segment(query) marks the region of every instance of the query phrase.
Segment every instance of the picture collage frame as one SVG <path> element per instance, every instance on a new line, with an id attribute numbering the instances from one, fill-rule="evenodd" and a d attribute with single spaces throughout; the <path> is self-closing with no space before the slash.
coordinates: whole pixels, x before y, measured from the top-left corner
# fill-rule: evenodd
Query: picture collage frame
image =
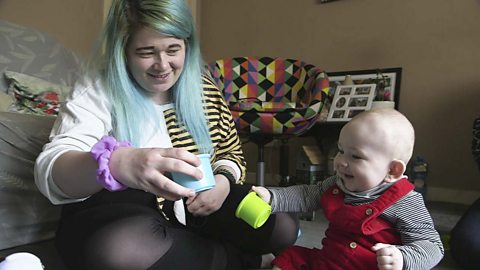
<path id="1" fill-rule="evenodd" d="M 378 82 L 383 80 L 385 82 L 384 89 L 389 92 L 389 99 L 395 102 L 395 109 L 397 109 L 400 101 L 400 90 L 402 75 L 402 67 L 395 67 L 393 68 L 384 68 L 361 70 L 353 70 L 345 71 L 329 72 L 327 73 L 329 78 L 330 84 L 330 92 L 334 93 L 337 86 L 344 84 L 344 82 L 348 74 L 350 76 L 354 84 L 370 84 L 374 83 L 377 84 Z"/>
<path id="2" fill-rule="evenodd" d="M 335 94 L 333 98 L 331 106 L 328 114 L 327 121 L 341 122 L 350 121 L 353 117 L 359 113 L 370 109 L 375 96 L 376 84 L 358 84 L 356 85 L 339 85 L 336 87 Z"/>

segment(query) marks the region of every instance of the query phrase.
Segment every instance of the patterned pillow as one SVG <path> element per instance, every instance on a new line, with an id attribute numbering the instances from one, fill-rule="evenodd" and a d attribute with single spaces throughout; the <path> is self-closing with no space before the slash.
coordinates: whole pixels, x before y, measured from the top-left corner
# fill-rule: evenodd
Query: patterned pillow
<path id="1" fill-rule="evenodd" d="M 57 115 L 60 107 L 61 102 L 63 102 L 70 91 L 71 87 L 56 84 L 34 77 L 16 72 L 6 71 L 5 73 L 5 77 L 8 83 L 8 88 L 7 93 L 14 97 L 14 102 L 10 108 L 11 111 L 41 115 Z"/>

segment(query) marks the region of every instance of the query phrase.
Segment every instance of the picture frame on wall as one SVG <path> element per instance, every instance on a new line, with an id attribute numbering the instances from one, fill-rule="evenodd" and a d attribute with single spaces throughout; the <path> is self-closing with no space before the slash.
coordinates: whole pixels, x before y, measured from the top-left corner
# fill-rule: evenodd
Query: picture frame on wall
<path id="1" fill-rule="evenodd" d="M 376 84 L 376 89 L 377 93 L 375 93 L 374 101 L 392 101 L 395 103 L 394 108 L 398 110 L 400 98 L 400 88 L 402 72 L 402 67 L 397 67 L 393 68 L 383 68 L 363 70 L 356 70 L 332 72 L 327 72 L 330 83 L 330 92 L 333 97 L 337 87 L 343 84 L 347 76 L 350 75 L 354 85 L 361 84 Z"/>
<path id="2" fill-rule="evenodd" d="M 370 109 L 372 105 L 375 95 L 376 84 L 358 84 L 354 85 L 338 85 L 335 90 L 335 94 L 331 104 L 327 119 L 327 121 L 332 122 L 343 122 L 351 120 L 353 117 L 359 113 Z"/>

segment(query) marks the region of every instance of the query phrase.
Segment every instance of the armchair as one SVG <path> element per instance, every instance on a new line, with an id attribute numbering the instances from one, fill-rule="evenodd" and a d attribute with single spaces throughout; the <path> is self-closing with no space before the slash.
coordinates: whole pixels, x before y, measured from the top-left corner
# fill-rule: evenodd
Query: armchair
<path id="1" fill-rule="evenodd" d="M 264 185 L 265 170 L 264 155 L 264 145 L 275 139 L 282 139 L 282 151 L 288 151 L 286 143 L 289 137 L 302 135 L 314 124 L 320 113 L 329 90 L 329 83 L 326 73 L 320 68 L 300 60 L 275 57 L 234 57 L 219 59 L 207 65 L 209 71 L 214 81 L 223 92 L 227 103 L 230 109 L 240 136 L 246 138 L 258 146 L 257 171 L 256 185 Z M 282 156 L 280 169 L 282 180 L 288 176 L 288 153 Z"/>

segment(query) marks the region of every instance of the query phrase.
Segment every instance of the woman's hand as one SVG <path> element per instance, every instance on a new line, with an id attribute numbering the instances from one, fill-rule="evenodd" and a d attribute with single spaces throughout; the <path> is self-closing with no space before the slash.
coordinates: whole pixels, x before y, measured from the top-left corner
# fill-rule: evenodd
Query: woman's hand
<path id="1" fill-rule="evenodd" d="M 197 168 L 200 164 L 200 160 L 193 154 L 184 149 L 172 148 L 135 148 L 126 147 L 120 148 L 113 152 L 109 164 L 110 170 L 114 178 L 129 187 L 146 191 L 169 200 L 177 200 L 183 197 L 191 197 L 195 196 L 195 192 L 176 183 L 166 176 L 166 173 L 173 172 L 179 172 L 200 179 L 203 177 L 202 171 Z"/>
<path id="2" fill-rule="evenodd" d="M 381 270 L 403 270 L 403 256 L 401 252 L 398 248 L 393 245 L 386 244 L 382 243 L 378 243 L 371 247 L 372 251 L 376 252 L 378 269 Z"/>
<path id="3" fill-rule="evenodd" d="M 199 193 L 194 197 L 190 197 L 186 202 L 187 208 L 189 212 L 196 216 L 206 216 L 218 210 L 222 205 L 228 195 L 230 191 L 230 184 L 228 180 L 225 176 L 219 174 L 215 176 L 216 185 L 213 188 Z"/>
<path id="4" fill-rule="evenodd" d="M 251 190 L 257 194 L 260 198 L 269 204 L 271 203 L 271 194 L 266 188 L 259 186 L 252 186 Z"/>

